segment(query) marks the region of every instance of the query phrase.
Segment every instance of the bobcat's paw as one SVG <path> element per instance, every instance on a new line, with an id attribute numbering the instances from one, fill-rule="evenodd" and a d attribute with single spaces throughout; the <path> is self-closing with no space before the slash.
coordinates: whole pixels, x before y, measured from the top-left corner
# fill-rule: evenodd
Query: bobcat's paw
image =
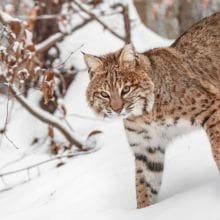
<path id="1" fill-rule="evenodd" d="M 146 207 L 151 205 L 151 201 L 149 196 L 146 192 L 145 194 L 142 190 L 142 192 L 139 192 L 137 196 L 137 207 L 138 209 Z"/>
<path id="2" fill-rule="evenodd" d="M 145 208 L 146 207 L 150 206 L 149 202 L 146 200 L 142 200 L 144 201 L 139 201 L 137 204 L 137 209 Z"/>

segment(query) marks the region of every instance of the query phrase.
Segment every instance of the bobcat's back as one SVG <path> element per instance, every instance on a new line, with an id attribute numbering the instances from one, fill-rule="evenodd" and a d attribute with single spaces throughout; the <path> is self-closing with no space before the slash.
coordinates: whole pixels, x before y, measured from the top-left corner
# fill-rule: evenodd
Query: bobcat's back
<path id="1" fill-rule="evenodd" d="M 171 46 L 183 54 L 186 60 L 189 64 L 195 75 L 200 78 L 200 79 L 210 83 L 219 89 L 220 89 L 220 11 L 207 18 L 205 18 L 196 24 L 194 25 L 175 41 L 173 45 Z"/>

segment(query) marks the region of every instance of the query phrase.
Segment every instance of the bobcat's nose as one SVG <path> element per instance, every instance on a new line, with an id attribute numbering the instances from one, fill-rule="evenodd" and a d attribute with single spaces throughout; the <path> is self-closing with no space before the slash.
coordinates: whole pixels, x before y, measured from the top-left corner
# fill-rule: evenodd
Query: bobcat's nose
<path id="1" fill-rule="evenodd" d="M 123 103 L 121 99 L 112 99 L 110 103 L 110 105 L 112 109 L 113 110 L 117 113 L 120 113 L 123 107 Z"/>

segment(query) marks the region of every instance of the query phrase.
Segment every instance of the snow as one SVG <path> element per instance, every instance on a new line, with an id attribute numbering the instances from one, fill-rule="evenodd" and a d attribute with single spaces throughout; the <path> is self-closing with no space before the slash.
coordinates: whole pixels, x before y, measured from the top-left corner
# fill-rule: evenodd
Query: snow
<path id="1" fill-rule="evenodd" d="M 102 130 L 103 132 L 98 141 L 99 151 L 90 154 L 63 160 L 67 164 L 58 168 L 54 168 L 57 162 L 52 163 L 41 167 L 41 175 L 37 176 L 37 170 L 30 171 L 31 181 L 23 184 L 21 182 L 27 179 L 27 173 L 21 173 L 4 179 L 8 186 L 17 186 L 10 190 L 1 192 L 0 199 L 0 220 L 35 220 L 52 218 L 56 220 L 70 220 L 74 219 L 81 220 L 95 219 L 106 220 L 118 219 L 123 220 L 143 219 L 166 220 L 198 220 L 219 220 L 220 200 L 220 176 L 212 157 L 208 139 L 204 132 L 200 130 L 178 139 L 171 144 L 166 154 L 165 169 L 162 187 L 157 203 L 149 207 L 140 210 L 136 209 L 134 174 L 134 160 L 131 150 L 128 145 L 123 128 L 122 122 L 117 120 L 110 122 L 97 119 L 88 107 L 85 98 L 85 90 L 89 80 L 87 72 L 81 71 L 68 91 L 64 101 L 67 109 L 67 118 L 74 130 L 80 137 L 85 137 L 93 130 Z M 48 158 L 46 151 L 48 143 L 40 143 L 31 147 L 33 137 L 42 137 L 48 127 L 36 120 L 18 105 L 14 103 L 14 109 L 9 121 L 8 135 L 20 147 L 17 151 L 4 137 L 0 146 L 0 173 L 30 165 Z M 73 50 L 83 43 L 83 51 L 95 54 L 101 54 L 119 49 L 124 44 L 99 26 L 94 21 L 81 30 L 68 37 L 59 45 L 64 61 Z M 138 51 L 143 51 L 153 47 L 168 46 L 172 41 L 165 40 L 146 28 L 139 22 L 132 31 L 134 44 Z M 81 54 L 78 50 L 67 62 L 70 66 L 73 61 L 79 69 L 86 68 Z M 0 96 L 0 112 L 4 116 L 6 112 L 6 98 Z M 31 91 L 30 101 L 38 99 L 38 91 Z M 0 121 L 0 129 L 4 124 L 3 116 Z M 15 159 L 19 160 L 11 164 L 4 165 Z M 5 187 L 0 181 L 1 190 Z M 9 105 L 11 106 L 13 102 L 10 100 Z"/>
<path id="2" fill-rule="evenodd" d="M 44 41 L 36 45 L 35 48 L 36 51 L 40 51 L 44 49 L 46 48 L 44 47 L 46 47 L 52 43 L 57 41 L 58 39 L 62 39 L 63 35 L 63 34 L 59 32 L 55 34 L 48 38 Z"/>
<path id="3" fill-rule="evenodd" d="M 13 17 L 6 13 L 2 11 L 0 11 L 0 17 L 2 21 L 6 23 L 15 22 L 22 22 L 18 19 Z"/>

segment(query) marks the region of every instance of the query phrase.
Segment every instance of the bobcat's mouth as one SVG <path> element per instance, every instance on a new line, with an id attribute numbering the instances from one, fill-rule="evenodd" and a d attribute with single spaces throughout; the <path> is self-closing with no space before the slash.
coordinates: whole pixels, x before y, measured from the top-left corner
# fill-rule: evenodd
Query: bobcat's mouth
<path id="1" fill-rule="evenodd" d="M 124 112 L 117 113 L 113 111 L 111 112 L 104 113 L 104 118 L 114 119 L 121 118 L 126 118 L 128 115 L 128 113 Z"/>
<path id="2" fill-rule="evenodd" d="M 112 110 L 113 111 L 105 111 L 103 112 L 104 118 L 107 118 L 111 120 L 114 119 L 112 120 L 117 119 L 124 119 L 128 117 L 133 115 L 134 116 L 138 116 L 143 114 L 143 112 L 139 109 L 131 108 L 133 109 L 121 109 L 123 110 L 119 113 L 116 112 Z"/>

